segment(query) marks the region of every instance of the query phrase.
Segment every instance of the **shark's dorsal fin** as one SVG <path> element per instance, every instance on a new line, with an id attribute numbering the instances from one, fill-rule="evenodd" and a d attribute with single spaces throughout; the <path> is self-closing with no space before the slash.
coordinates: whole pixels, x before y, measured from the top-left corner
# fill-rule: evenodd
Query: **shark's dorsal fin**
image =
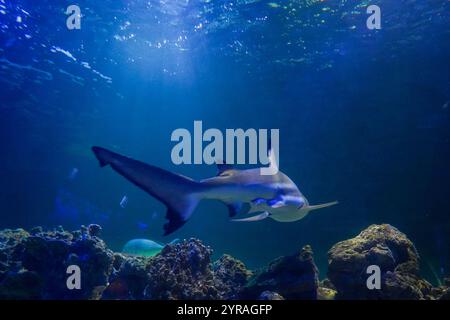
<path id="1" fill-rule="evenodd" d="M 271 139 L 269 137 L 268 142 L 268 151 L 269 167 L 273 166 L 277 166 L 278 168 L 278 164 L 275 151 L 273 147 Z"/>
<path id="2" fill-rule="evenodd" d="M 273 147 L 271 139 L 269 137 L 268 142 L 268 150 L 267 159 L 263 159 L 267 161 L 267 165 L 269 166 L 260 168 L 261 174 L 262 175 L 274 175 L 278 173 L 279 169 L 279 162 L 278 149 L 277 145 Z"/>
<path id="3" fill-rule="evenodd" d="M 272 150 L 274 149 L 270 149 L 268 153 L 269 163 L 269 167 L 273 166 L 277 166 L 277 162 L 275 154 L 276 153 Z"/>
<path id="4" fill-rule="evenodd" d="M 226 172 L 234 169 L 234 166 L 229 164 L 227 164 L 223 161 L 218 161 L 220 162 L 216 162 L 218 170 L 217 176 L 218 174 L 218 176 L 222 175 Z"/>

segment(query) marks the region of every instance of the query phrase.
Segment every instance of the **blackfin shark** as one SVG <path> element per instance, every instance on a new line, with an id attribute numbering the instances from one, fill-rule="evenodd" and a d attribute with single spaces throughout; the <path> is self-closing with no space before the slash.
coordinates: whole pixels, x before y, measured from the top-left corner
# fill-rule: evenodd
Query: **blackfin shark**
<path id="1" fill-rule="evenodd" d="M 140 188 L 166 205 L 167 209 L 166 218 L 168 222 L 164 225 L 165 235 L 171 234 L 185 224 L 192 214 L 199 202 L 203 199 L 213 199 L 220 200 L 228 206 L 230 217 L 234 217 L 247 207 L 247 214 L 255 213 L 255 215 L 239 219 L 233 221 L 258 221 L 268 218 L 281 222 L 292 222 L 304 218 L 310 211 L 335 205 L 337 201 L 316 205 L 310 205 L 293 181 L 286 175 L 277 169 L 274 175 L 261 175 L 261 168 L 242 170 L 238 170 L 227 164 L 218 164 L 219 171 L 217 176 L 199 181 L 194 180 L 130 158 L 100 147 L 93 147 L 92 149 L 102 167 L 109 165 L 118 173 Z M 275 160 L 273 153 L 269 152 L 270 166 Z"/>

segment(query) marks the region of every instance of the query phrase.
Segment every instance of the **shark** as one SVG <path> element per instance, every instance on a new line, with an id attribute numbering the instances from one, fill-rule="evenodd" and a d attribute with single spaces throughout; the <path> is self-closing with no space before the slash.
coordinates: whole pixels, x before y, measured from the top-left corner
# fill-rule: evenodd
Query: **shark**
<path id="1" fill-rule="evenodd" d="M 166 217 L 168 222 L 164 224 L 164 235 L 168 235 L 176 231 L 188 221 L 200 201 L 204 199 L 213 199 L 221 201 L 228 207 L 229 215 L 233 221 L 242 222 L 255 222 L 270 218 L 279 222 L 293 222 L 303 219 L 310 211 L 332 206 L 338 203 L 337 201 L 329 202 L 317 205 L 311 205 L 293 181 L 285 174 L 277 169 L 275 174 L 267 175 L 261 174 L 261 168 L 239 170 L 229 164 L 223 163 L 218 163 L 218 174 L 213 177 L 198 181 L 131 158 L 101 147 L 95 146 L 91 148 L 101 167 L 109 166 L 115 171 L 132 183 L 167 206 Z M 274 152 L 269 151 L 269 166 L 273 166 L 275 161 Z M 243 218 L 235 218 L 239 215 L 249 215 Z"/>

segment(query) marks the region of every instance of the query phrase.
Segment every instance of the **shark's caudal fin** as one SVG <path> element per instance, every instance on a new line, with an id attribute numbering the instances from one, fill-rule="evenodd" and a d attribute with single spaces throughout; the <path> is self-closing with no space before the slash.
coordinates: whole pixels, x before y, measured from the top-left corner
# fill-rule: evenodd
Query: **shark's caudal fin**
<path id="1" fill-rule="evenodd" d="M 309 211 L 310 211 L 314 210 L 329 207 L 338 204 L 338 201 L 332 201 L 334 202 L 323 203 L 325 204 L 313 205 L 309 205 L 305 208 Z"/>
<path id="2" fill-rule="evenodd" d="M 167 208 L 166 218 L 169 222 L 164 225 L 165 235 L 170 234 L 185 224 L 201 199 L 201 185 L 197 182 L 191 179 L 127 157 L 100 147 L 93 147 L 92 149 L 102 167 L 109 165 L 117 172 L 128 180 L 165 204 Z"/>

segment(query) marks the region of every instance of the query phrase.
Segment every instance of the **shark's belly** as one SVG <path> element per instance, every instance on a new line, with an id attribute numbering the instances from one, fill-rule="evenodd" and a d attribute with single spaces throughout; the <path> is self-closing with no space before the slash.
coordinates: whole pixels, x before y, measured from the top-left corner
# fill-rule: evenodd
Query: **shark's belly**
<path id="1" fill-rule="evenodd" d="M 281 222 L 291 222 L 303 219 L 306 215 L 307 211 L 302 209 L 307 202 L 306 198 L 302 197 L 292 196 L 294 197 L 286 197 L 284 200 L 285 202 L 283 206 L 273 207 L 265 203 L 254 207 L 251 211 L 266 211 L 270 213 L 270 218 L 276 221 Z"/>

